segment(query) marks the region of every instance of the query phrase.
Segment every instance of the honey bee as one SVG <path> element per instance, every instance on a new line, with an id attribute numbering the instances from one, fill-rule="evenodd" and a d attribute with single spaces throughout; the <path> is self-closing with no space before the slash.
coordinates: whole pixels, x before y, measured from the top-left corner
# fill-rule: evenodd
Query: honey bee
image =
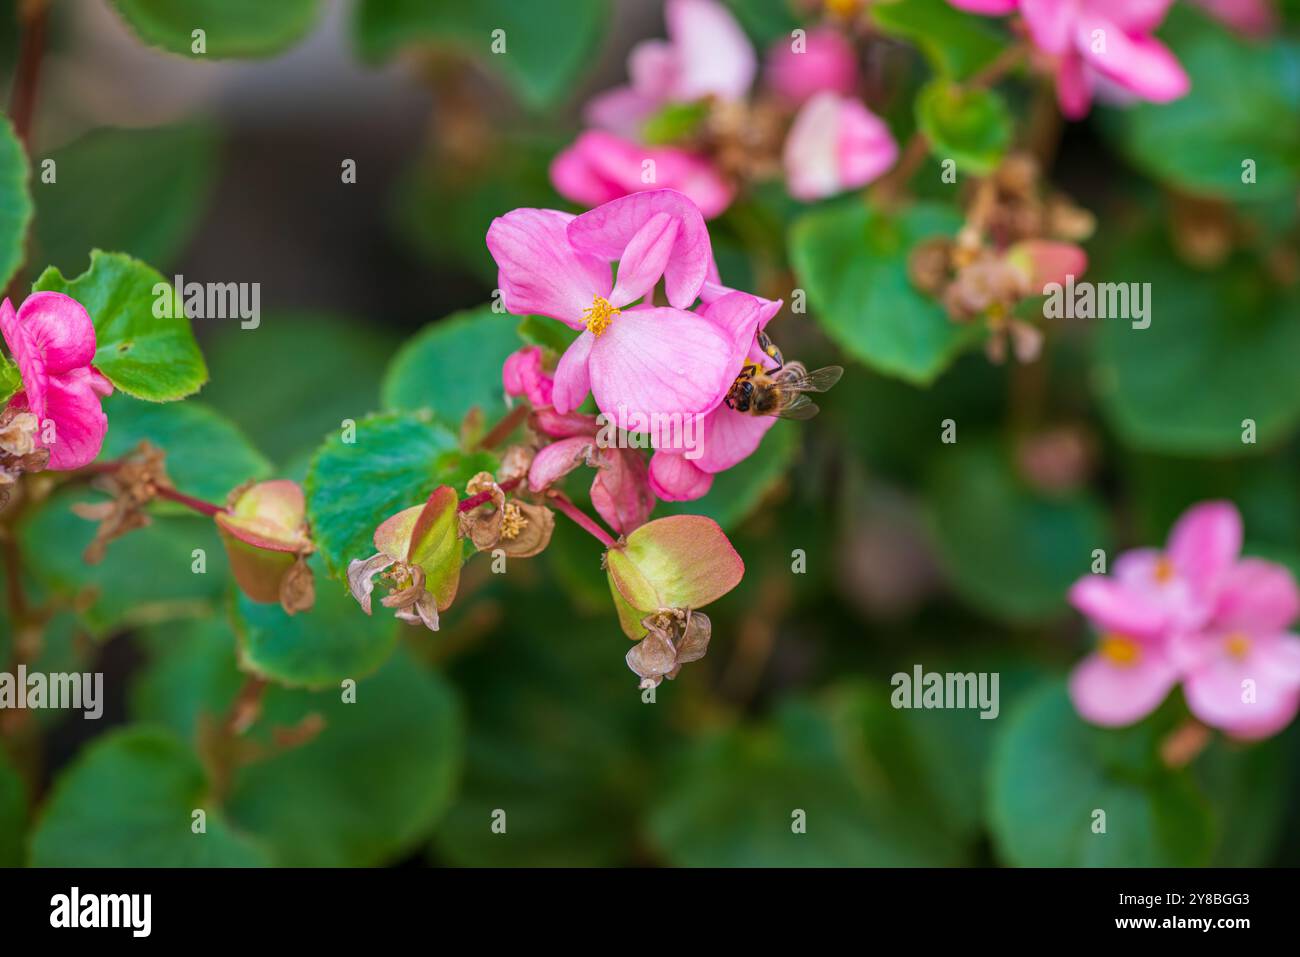
<path id="1" fill-rule="evenodd" d="M 783 418 L 803 420 L 816 415 L 820 408 L 807 397 L 806 392 L 825 392 L 839 380 L 843 372 L 841 366 L 829 366 L 810 372 L 799 362 L 786 363 L 780 349 L 760 330 L 757 340 L 760 349 L 777 363 L 776 369 L 768 370 L 755 363 L 746 363 L 730 389 L 724 401 L 729 408 L 749 415 L 771 415 Z"/>

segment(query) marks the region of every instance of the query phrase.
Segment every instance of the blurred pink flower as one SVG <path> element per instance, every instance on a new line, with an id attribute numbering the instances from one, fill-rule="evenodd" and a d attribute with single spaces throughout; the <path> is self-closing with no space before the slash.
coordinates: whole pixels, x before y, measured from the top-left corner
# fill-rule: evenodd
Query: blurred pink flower
<path id="1" fill-rule="evenodd" d="M 54 425 L 48 468 L 55 470 L 73 470 L 92 462 L 99 454 L 107 428 L 107 418 L 101 408 L 101 399 L 113 392 L 110 382 L 91 365 L 97 348 L 93 322 L 82 305 L 72 298 L 57 292 L 37 292 L 26 298 L 16 312 L 7 298 L 0 305 L 0 331 L 17 365 L 24 387 L 10 399 L 9 408 L 31 411 L 41 423 L 36 439 L 43 447 L 47 421 Z"/>
<path id="2" fill-rule="evenodd" d="M 540 346 L 532 345 L 518 350 L 507 357 L 502 370 L 503 385 L 506 393 L 512 397 L 525 397 L 533 407 L 551 406 L 554 377 L 543 368 L 543 352 Z"/>
<path id="3" fill-rule="evenodd" d="M 1233 29 L 1247 36 L 1259 38 L 1269 35 L 1278 28 L 1278 16 L 1274 3 L 1269 0 L 1192 0 L 1196 4 L 1212 16 Z"/>
<path id="4" fill-rule="evenodd" d="M 775 424 L 775 417 L 750 415 L 736 411 L 721 403 L 703 418 L 698 442 L 699 456 L 691 458 L 682 450 L 657 449 L 651 459 L 649 475 L 651 487 L 659 498 L 670 501 L 697 500 L 709 491 L 715 474 L 731 468 L 755 452 L 767 431 Z M 732 382 L 746 361 L 771 369 L 776 363 L 757 346 L 754 337 L 780 311 L 782 300 L 768 300 L 707 282 L 701 295 L 706 304 L 701 311 L 706 317 L 732 328 L 749 331 L 749 345 L 743 360 L 735 366 Z"/>
<path id="5" fill-rule="evenodd" d="M 733 199 L 734 189 L 708 161 L 679 148 L 667 146 L 656 147 L 644 146 L 604 131 L 586 131 L 555 157 L 550 166 L 551 181 L 559 194 L 578 204 L 593 207 L 632 193 L 665 188 L 677 190 L 690 198 L 706 218 L 712 218 L 724 211 Z"/>
<path id="6" fill-rule="evenodd" d="M 643 122 L 668 103 L 691 102 L 711 95 L 725 100 L 739 100 L 747 95 L 757 69 L 755 53 L 746 35 L 727 8 L 714 0 L 666 0 L 665 12 L 668 40 L 645 40 L 635 46 L 629 55 L 628 72 L 631 83 L 600 94 L 587 105 L 586 118 L 590 124 L 638 140 Z"/>
<path id="7" fill-rule="evenodd" d="M 804 39 L 803 49 L 797 53 L 792 38 L 781 38 L 770 47 L 766 63 L 766 78 L 768 86 L 781 97 L 795 105 L 801 104 L 815 94 L 825 91 L 846 95 L 851 94 L 856 86 L 858 78 L 857 56 L 852 42 L 836 29 L 823 27 L 809 31 Z"/>
<path id="8" fill-rule="evenodd" d="M 898 155 L 898 147 L 886 124 L 859 101 L 825 90 L 808 100 L 797 115 L 786 139 L 783 158 L 788 190 L 796 199 L 811 201 L 865 185 L 880 176 L 893 165 Z"/>
<path id="9" fill-rule="evenodd" d="M 1050 66 L 1056 77 L 1058 100 L 1065 116 L 1077 120 L 1088 113 L 1094 93 L 1118 94 L 1121 99 L 1129 96 L 1158 103 L 1169 102 L 1188 93 L 1190 79 L 1168 48 L 1152 36 L 1174 0 L 1019 0 L 1018 4 L 996 0 L 948 0 L 954 7 L 988 15 L 1002 15 L 1018 10 L 1036 47 L 1050 58 Z"/>
<path id="10" fill-rule="evenodd" d="M 1178 636 L 1174 646 L 1185 672 L 1184 693 L 1190 710 L 1200 720 L 1239 738 L 1267 737 L 1289 724 L 1300 708 L 1300 639 L 1286 631 L 1300 613 L 1300 592 L 1290 571 L 1281 565 L 1249 557 L 1238 562 L 1224 577 L 1213 616 L 1205 629 L 1193 635 Z"/>
<path id="11" fill-rule="evenodd" d="M 735 375 L 736 355 L 743 355 L 754 333 L 729 329 L 687 310 L 699 294 L 712 260 L 710 240 L 699 209 L 686 197 L 672 189 L 632 194 L 575 217 L 555 210 L 517 209 L 492 221 L 486 242 L 499 268 L 499 283 L 507 309 L 514 313 L 548 316 L 583 331 L 560 359 L 554 378 L 552 405 L 561 414 L 576 410 L 592 392 L 599 408 L 624 428 L 629 418 L 708 412 L 722 400 Z M 669 306 L 630 305 L 650 294 L 662 276 Z M 617 283 L 611 278 L 611 262 L 618 262 Z"/>
<path id="12" fill-rule="evenodd" d="M 1115 560 L 1113 576 L 1088 575 L 1071 587 L 1069 601 L 1089 620 L 1101 635 L 1099 649 L 1079 664 L 1070 677 L 1069 690 L 1076 709 L 1086 720 L 1106 727 L 1132 724 L 1156 708 L 1181 677 L 1171 644 L 1175 636 L 1195 633 L 1206 626 L 1215 607 L 1221 581 L 1237 560 L 1243 539 L 1240 515 L 1230 502 L 1206 502 L 1192 507 L 1175 522 L 1164 551 L 1146 548 L 1127 551 Z"/>

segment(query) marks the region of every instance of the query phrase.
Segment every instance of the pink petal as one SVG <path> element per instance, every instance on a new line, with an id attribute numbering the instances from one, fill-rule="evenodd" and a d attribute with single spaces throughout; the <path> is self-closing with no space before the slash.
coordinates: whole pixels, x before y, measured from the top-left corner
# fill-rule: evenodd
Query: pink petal
<path id="1" fill-rule="evenodd" d="M 598 430 L 597 417 L 574 412 L 560 413 L 553 408 L 542 407 L 534 410 L 533 421 L 535 426 L 542 434 L 555 438 L 564 438 L 581 435 L 595 436 Z"/>
<path id="2" fill-rule="evenodd" d="M 672 44 L 660 39 L 643 40 L 634 46 L 628 56 L 628 73 L 634 90 L 659 104 L 671 98 L 677 85 L 679 70 L 679 56 Z"/>
<path id="3" fill-rule="evenodd" d="M 1098 16 L 1084 16 L 1079 19 L 1076 28 L 1076 43 L 1080 54 L 1097 70 L 1123 87 L 1152 102 L 1164 103 L 1184 96 L 1190 88 L 1190 79 L 1171 51 L 1155 38 L 1145 35 L 1128 35 L 1114 22 Z M 1105 37 L 1104 52 L 1096 52 L 1093 48 L 1094 35 Z"/>
<path id="4" fill-rule="evenodd" d="M 852 42 L 838 30 L 831 28 L 818 28 L 807 32 L 803 52 L 795 52 L 792 39 L 787 36 L 776 41 L 769 50 L 766 67 L 768 84 L 774 92 L 795 105 L 801 104 L 816 93 L 829 91 L 848 96 L 855 89 L 858 80 L 857 56 Z"/>
<path id="5" fill-rule="evenodd" d="M 1282 631 L 1293 623 L 1300 612 L 1300 589 L 1289 569 L 1281 565 L 1260 559 L 1248 558 L 1239 561 L 1223 576 L 1213 618 L 1216 629 L 1263 633 Z"/>
<path id="6" fill-rule="evenodd" d="M 1184 693 L 1189 709 L 1200 721 L 1240 737 L 1253 738 L 1265 737 L 1283 728 L 1293 719 L 1300 704 L 1300 684 L 1289 676 L 1275 674 L 1269 667 L 1269 659 L 1254 649 L 1243 658 L 1221 653 L 1187 675 L 1183 681 Z M 1246 701 L 1245 681 L 1254 681 L 1254 701 Z"/>
<path id="7" fill-rule="evenodd" d="M 1120 666 L 1097 654 L 1092 654 L 1079 663 L 1071 674 L 1068 685 L 1070 698 L 1081 717 L 1093 724 L 1109 727 L 1125 726 L 1140 720 L 1160 705 L 1177 681 L 1177 672 L 1169 661 L 1157 651 L 1143 648 L 1137 661 L 1130 665 Z"/>
<path id="8" fill-rule="evenodd" d="M 645 523 L 653 510 L 656 501 L 649 481 L 646 460 L 638 449 L 602 449 L 598 455 L 598 469 L 590 490 L 592 504 L 607 524 L 619 534 L 628 534 Z"/>
<path id="9" fill-rule="evenodd" d="M 674 90 L 675 99 L 692 100 L 712 95 L 725 99 L 740 100 L 746 96 L 757 70 L 756 55 L 747 37 L 728 9 L 713 0 L 667 0 L 665 15 L 669 37 L 675 52 L 678 73 Z"/>
<path id="10" fill-rule="evenodd" d="M 1089 113 L 1093 95 L 1092 82 L 1085 68 L 1083 58 L 1073 51 L 1069 51 L 1061 56 L 1056 68 L 1056 86 L 1058 102 L 1065 117 L 1071 120 L 1080 120 Z"/>
<path id="11" fill-rule="evenodd" d="M 571 146 L 557 154 L 549 168 L 550 179 L 557 192 L 566 199 L 584 206 L 594 207 L 626 194 L 629 190 L 618 183 L 610 181 L 593 166 L 587 138 L 604 134 L 590 132 L 582 134 Z"/>
<path id="12" fill-rule="evenodd" d="M 582 465 L 586 464 L 588 457 L 594 452 L 595 446 L 594 438 L 590 436 L 577 436 L 550 443 L 538 451 L 531 464 L 528 477 L 530 491 L 540 492 Z"/>
<path id="13" fill-rule="evenodd" d="M 1071 29 L 1075 24 L 1078 14 L 1079 0 L 1026 0 L 1021 6 L 1021 13 L 1025 20 L 1035 45 L 1042 50 L 1054 54 L 1064 53 L 1071 44 Z"/>
<path id="14" fill-rule="evenodd" d="M 47 374 L 52 376 L 89 365 L 93 362 L 96 349 L 96 336 L 92 321 L 85 308 L 74 299 L 60 292 L 34 292 L 21 304 L 17 312 L 17 321 L 30 337 L 30 342 L 43 354 Z"/>
<path id="15" fill-rule="evenodd" d="M 590 383 L 589 359 L 596 337 L 589 331 L 584 331 L 570 345 L 557 364 L 552 391 L 552 404 L 557 412 L 563 414 L 573 412 L 584 403 L 591 389 Z M 621 317 L 615 317 L 615 322 L 619 321 Z"/>
<path id="16" fill-rule="evenodd" d="M 534 345 L 519 350 L 507 357 L 502 369 L 503 385 L 508 396 L 525 396 L 534 407 L 551 406 L 554 377 L 544 370 L 542 348 Z"/>
<path id="17" fill-rule="evenodd" d="M 656 451 L 650 460 L 649 473 L 650 486 L 657 497 L 666 501 L 688 501 L 703 497 L 709 490 L 713 482 L 713 475 L 700 469 L 681 454 L 665 451 Z"/>
<path id="18" fill-rule="evenodd" d="M 665 215 L 676 224 L 676 233 L 663 273 L 665 289 L 670 304 L 679 309 L 688 308 L 695 300 L 706 278 L 712 259 L 711 241 L 701 211 L 689 197 L 673 189 L 657 189 L 631 195 L 612 201 L 579 216 L 568 227 L 569 242 L 585 253 L 611 261 L 621 260 L 631 248 L 633 241 L 647 224 Z"/>
<path id="19" fill-rule="evenodd" d="M 1270 0 L 1193 0 L 1212 16 L 1233 29 L 1253 38 L 1262 38 L 1273 32 L 1277 27 L 1277 14 Z"/>
<path id="20" fill-rule="evenodd" d="M 32 331 L 20 322 L 10 301 L 6 298 L 0 305 L 0 332 L 18 368 L 23 385 L 22 396 L 23 406 L 33 412 L 40 421 L 46 418 L 46 405 L 49 376 L 46 368 L 44 355 L 32 336 Z M 17 395 L 11 401 L 19 400 Z"/>
<path id="21" fill-rule="evenodd" d="M 81 468 L 94 460 L 99 454 L 109 424 L 101 406 L 101 397 L 111 394 L 112 387 L 102 375 L 91 367 L 82 367 L 49 379 L 46 400 L 45 417 L 54 423 L 54 441 L 50 448 L 49 469 L 59 471 Z"/>
<path id="22" fill-rule="evenodd" d="M 1079 247 L 1071 243 L 1043 240 L 1025 240 L 1014 245 L 1007 251 L 1006 258 L 1024 273 L 1031 288 L 1039 290 L 1052 283 L 1064 284 L 1068 276 L 1080 277 L 1085 273 L 1087 266 L 1087 254 Z"/>
<path id="23" fill-rule="evenodd" d="M 575 328 L 583 328 L 582 314 L 597 296 L 608 297 L 611 287 L 610 266 L 598 258 L 574 249 L 566 239 L 566 228 L 573 216 L 555 210 L 519 208 L 493 220 L 487 232 L 487 245 L 499 268 L 499 284 L 507 310 L 518 315 L 535 314 L 558 319 Z"/>
<path id="24" fill-rule="evenodd" d="M 667 213 L 660 212 L 654 215 L 635 233 L 620 257 L 616 284 L 611 296 L 611 302 L 618 307 L 629 305 L 650 293 L 663 274 L 674 246 L 679 229 L 677 220 Z"/>
<path id="25" fill-rule="evenodd" d="M 1168 626 L 1170 617 L 1166 607 L 1154 601 L 1145 590 L 1125 583 L 1116 578 L 1089 574 L 1078 580 L 1069 590 L 1068 597 L 1070 604 L 1093 623 L 1100 631 L 1111 631 L 1138 637 L 1153 637 L 1162 634 Z"/>
<path id="26" fill-rule="evenodd" d="M 1086 0 L 1086 9 L 1089 13 L 1111 20 L 1130 33 L 1149 33 L 1154 31 L 1164 19 L 1169 9 L 1173 5 L 1173 0 Z"/>
<path id="27" fill-rule="evenodd" d="M 756 451 L 766 433 L 777 421 L 775 417 L 750 415 L 720 405 L 707 416 L 703 426 L 701 441 L 703 454 L 693 463 L 704 472 L 714 473 L 725 471 L 747 458 Z"/>
<path id="28" fill-rule="evenodd" d="M 695 315 L 669 307 L 636 307 L 619 314 L 591 348 L 588 364 L 592 389 L 600 409 L 626 430 L 631 416 L 633 426 L 669 415 L 703 413 L 718 405 L 737 373 L 730 359 L 732 344 L 717 327 Z"/>
<path id="29" fill-rule="evenodd" d="M 1168 555 L 1180 573 L 1196 591 L 1206 592 L 1214 586 L 1217 578 L 1225 573 L 1232 567 L 1240 553 L 1243 534 L 1241 516 L 1234 504 L 1226 501 L 1212 501 L 1195 505 L 1182 514 L 1173 527 L 1168 540 Z"/>
<path id="30" fill-rule="evenodd" d="M 584 111 L 584 118 L 589 125 L 629 139 L 639 138 L 644 123 L 658 110 L 659 102 L 635 89 L 626 86 L 615 88 L 593 97 L 587 104 Z"/>
<path id="31" fill-rule="evenodd" d="M 885 124 L 857 100 L 842 97 L 830 92 L 823 92 L 810 99 L 798 113 L 785 142 L 783 159 L 788 191 L 797 199 L 811 202 L 870 182 L 893 165 L 897 157 L 897 145 Z"/>
<path id="32" fill-rule="evenodd" d="M 768 319 L 779 310 L 781 302 L 775 301 L 776 308 L 772 309 L 772 302 L 741 292 L 732 292 L 717 299 L 701 311 L 700 315 L 719 328 L 731 344 L 727 362 L 737 375 L 754 345 L 757 331 L 765 315 Z"/>
<path id="33" fill-rule="evenodd" d="M 712 218 L 725 210 L 734 196 L 734 188 L 704 159 L 679 148 L 642 146 L 602 131 L 591 130 L 581 134 L 571 147 L 556 157 L 550 170 L 553 185 L 565 198 L 593 207 L 627 195 L 666 188 L 677 190 L 689 198 L 705 218 Z"/>

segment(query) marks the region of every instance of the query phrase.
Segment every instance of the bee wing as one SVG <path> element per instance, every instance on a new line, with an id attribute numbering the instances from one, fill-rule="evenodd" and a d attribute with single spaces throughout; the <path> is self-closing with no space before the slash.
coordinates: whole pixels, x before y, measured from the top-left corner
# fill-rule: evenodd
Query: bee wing
<path id="1" fill-rule="evenodd" d="M 787 419 L 802 420 L 810 419 L 819 412 L 819 407 L 804 394 L 796 392 L 786 392 L 783 397 L 782 406 L 772 413 L 778 417 Z"/>
<path id="2" fill-rule="evenodd" d="M 794 390 L 800 392 L 825 392 L 838 382 L 843 373 L 843 368 L 839 366 L 830 366 L 821 368 L 809 373 L 801 365 L 793 364 L 785 368 L 791 370 L 789 375 L 781 378 L 781 386 L 786 389 Z"/>

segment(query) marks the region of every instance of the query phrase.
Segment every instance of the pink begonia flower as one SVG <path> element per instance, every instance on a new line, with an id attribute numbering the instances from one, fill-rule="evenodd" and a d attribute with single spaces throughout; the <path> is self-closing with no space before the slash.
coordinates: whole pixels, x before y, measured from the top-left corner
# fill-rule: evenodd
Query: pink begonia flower
<path id="1" fill-rule="evenodd" d="M 738 412 L 722 403 L 703 417 L 698 438 L 699 456 L 694 458 L 685 451 L 658 448 L 651 459 L 649 472 L 650 486 L 658 498 L 670 501 L 686 501 L 700 498 L 709 491 L 715 474 L 731 468 L 755 452 L 766 433 L 777 421 L 774 416 L 759 416 Z M 701 311 L 715 320 L 753 331 L 744 360 L 735 367 L 734 374 L 738 375 L 744 362 L 752 362 L 770 370 L 776 362 L 759 348 L 753 336 L 780 311 L 782 300 L 767 300 L 707 282 L 701 294 L 706 306 Z"/>
<path id="2" fill-rule="evenodd" d="M 518 350 L 507 357 L 502 370 L 503 386 L 508 396 L 526 398 L 533 407 L 544 407 L 552 405 L 553 376 L 545 371 L 543 364 L 543 351 L 540 346 L 532 345 Z"/>
<path id="3" fill-rule="evenodd" d="M 711 96 L 726 100 L 744 99 L 758 69 L 753 47 L 732 14 L 716 0 L 666 0 L 665 12 L 668 40 L 646 40 L 634 46 L 628 61 L 629 86 L 615 88 L 594 98 L 587 107 L 586 118 L 593 125 L 637 140 L 643 123 L 666 104 L 677 102 L 690 102 Z"/>
<path id="4" fill-rule="evenodd" d="M 1021 0 L 1013 6 L 1022 16 L 1036 47 L 1051 58 L 1051 67 L 1056 76 L 1058 100 L 1065 116 L 1077 120 L 1088 113 L 1094 93 L 1116 93 L 1160 104 L 1185 96 L 1191 86 L 1188 76 L 1169 49 L 1151 35 L 1164 18 L 1173 0 Z M 953 6 L 980 14 L 1000 15 L 1012 12 L 1013 4 L 988 0 L 948 0 Z"/>
<path id="5" fill-rule="evenodd" d="M 1272 0 L 1193 0 L 1194 3 L 1220 22 L 1248 37 L 1259 39 L 1265 37 L 1276 31 L 1278 27 L 1278 12 Z"/>
<path id="6" fill-rule="evenodd" d="M 1225 576 L 1211 621 L 1201 633 L 1175 638 L 1175 649 L 1186 672 L 1183 681 L 1185 698 L 1192 713 L 1200 720 L 1239 738 L 1269 737 L 1290 723 L 1300 708 L 1300 639 L 1286 631 L 1300 613 L 1300 591 L 1289 569 L 1271 562 L 1248 558 L 1237 563 Z"/>
<path id="7" fill-rule="evenodd" d="M 41 423 L 36 439 L 43 446 L 47 421 L 54 426 L 48 469 L 73 470 L 88 464 L 98 456 L 107 430 L 107 416 L 102 412 L 101 399 L 113 392 L 110 382 L 91 365 L 97 348 L 93 322 L 82 305 L 70 297 L 57 292 L 37 292 L 26 298 L 16 312 L 7 298 L 0 305 L 0 331 L 18 367 L 24 388 L 10 399 L 10 408 L 31 411 Z"/>
<path id="8" fill-rule="evenodd" d="M 560 414 L 576 410 L 591 392 L 600 408 L 624 429 L 629 420 L 706 412 L 721 402 L 734 377 L 735 357 L 749 347 L 744 330 L 725 328 L 687 310 L 699 294 L 712 258 L 708 232 L 700 212 L 688 198 L 670 189 L 626 196 L 576 217 L 555 210 L 517 209 L 492 221 L 486 242 L 499 268 L 499 283 L 507 309 L 516 314 L 535 314 L 555 318 L 582 332 L 562 356 L 555 372 L 551 403 Z M 669 306 L 628 306 L 650 293 L 662 276 Z M 611 281 L 611 262 L 618 261 L 618 282 Z"/>
<path id="9" fill-rule="evenodd" d="M 1195 633 L 1207 624 L 1219 598 L 1220 583 L 1239 557 L 1242 539 L 1241 516 L 1229 502 L 1206 502 L 1192 507 L 1175 522 L 1164 551 L 1136 548 L 1117 557 L 1113 576 L 1088 575 L 1070 589 L 1069 600 L 1102 634 L 1098 650 L 1078 665 L 1070 677 L 1069 691 L 1077 711 L 1088 721 L 1108 727 L 1131 724 L 1155 709 L 1178 681 L 1180 671 L 1170 646 L 1174 636 Z"/>
<path id="10" fill-rule="evenodd" d="M 878 177 L 891 167 L 897 159 L 898 147 L 886 124 L 859 101 L 825 90 L 808 100 L 797 115 L 786 139 L 783 160 L 789 193 L 798 200 L 811 201 L 865 185 Z"/>
<path id="11" fill-rule="evenodd" d="M 604 131 L 588 131 L 579 135 L 575 142 L 556 156 L 550 165 L 550 178 L 558 193 L 572 202 L 591 207 L 637 192 L 666 188 L 681 192 L 692 200 L 706 218 L 712 218 L 724 212 L 734 197 L 734 187 L 716 171 L 708 161 L 682 149 L 669 146 L 644 146 Z"/>
<path id="12" fill-rule="evenodd" d="M 545 432 L 559 439 L 537 451 L 530 468 L 528 479 L 532 492 L 541 492 L 582 464 L 597 469 L 590 490 L 592 504 L 604 520 L 619 534 L 627 534 L 646 522 L 654 508 L 655 500 L 649 484 L 645 458 L 638 449 L 601 446 L 598 441 L 600 428 L 596 417 L 571 413 L 566 416 L 553 415 L 545 418 Z"/>
<path id="13" fill-rule="evenodd" d="M 819 28 L 807 32 L 802 52 L 796 52 L 793 40 L 789 37 L 780 39 L 769 49 L 766 66 L 767 85 L 786 101 L 798 105 L 820 92 L 828 91 L 844 95 L 852 93 L 858 82 L 857 56 L 852 42 L 839 31 L 832 28 Z"/>

